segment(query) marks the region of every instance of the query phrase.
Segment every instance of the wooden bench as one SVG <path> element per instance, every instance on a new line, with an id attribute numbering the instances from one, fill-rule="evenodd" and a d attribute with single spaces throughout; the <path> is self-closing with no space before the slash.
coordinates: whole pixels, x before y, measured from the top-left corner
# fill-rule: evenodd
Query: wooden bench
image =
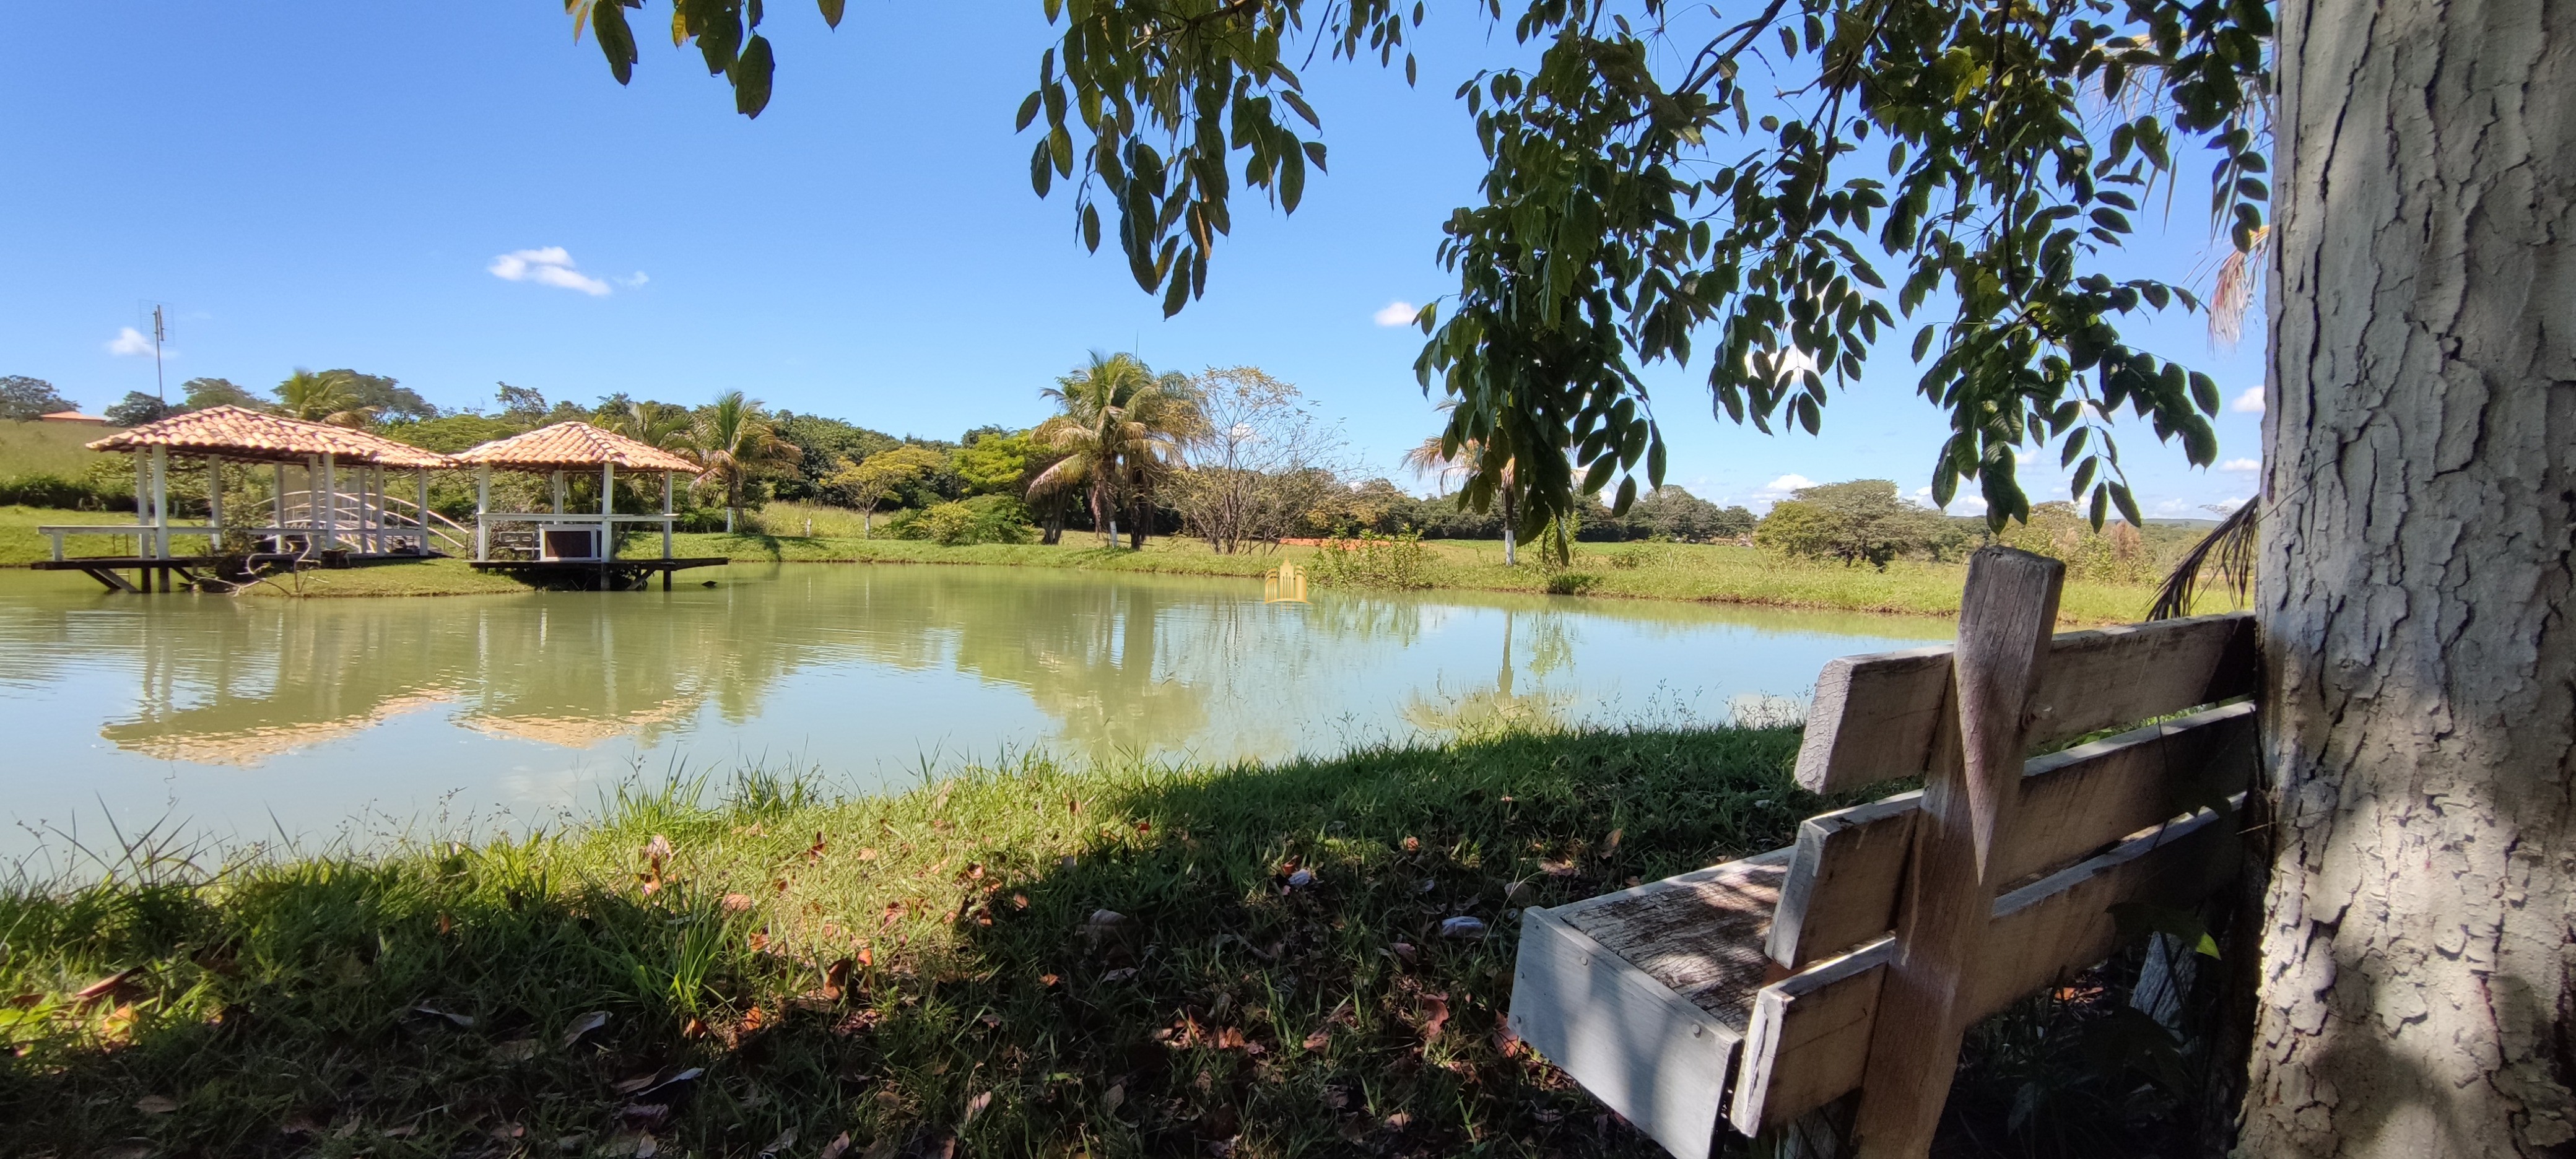
<path id="1" fill-rule="evenodd" d="M 1860 1155 L 1915 1156 L 1928 1149 L 1966 1026 L 2116 950 L 2115 904 L 2132 901 L 2185 907 L 2218 888 L 2239 865 L 2230 805 L 2254 777 L 2257 674 L 2251 617 L 2242 613 L 2051 636 L 2062 568 L 2037 556 L 1990 548 L 1973 559 L 1957 646 L 1836 659 L 1821 674 L 1795 775 L 1807 789 L 1836 794 L 1919 776 L 1926 788 L 1806 820 L 1794 846 L 1563 906 L 1524 910 L 1510 1020 L 1514 1032 L 1679 1159 L 1706 1157 L 1720 1120 L 1758 1137 L 1856 1091 Z M 2126 726 L 2128 730 L 2025 760 L 2026 754 Z"/>

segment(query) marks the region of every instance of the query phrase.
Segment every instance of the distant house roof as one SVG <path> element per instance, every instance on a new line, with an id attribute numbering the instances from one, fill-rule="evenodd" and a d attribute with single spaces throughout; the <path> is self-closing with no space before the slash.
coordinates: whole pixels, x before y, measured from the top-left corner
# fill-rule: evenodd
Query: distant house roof
<path id="1" fill-rule="evenodd" d="M 413 468 L 448 468 L 458 465 L 452 458 L 364 431 L 316 423 L 225 405 L 179 414 L 114 434 L 87 444 L 89 450 L 133 453 L 159 446 L 187 454 L 247 462 L 301 463 L 308 457 L 329 455 L 341 463 Z"/>
<path id="2" fill-rule="evenodd" d="M 39 421 L 84 424 L 103 426 L 109 425 L 109 420 L 103 417 L 90 415 L 73 410 L 66 410 L 39 415 Z"/>
<path id="3" fill-rule="evenodd" d="M 575 420 L 474 446 L 453 456 L 458 463 L 522 470 L 556 470 L 594 468 L 610 464 L 627 470 L 697 474 L 703 468 L 687 458 L 620 434 Z"/>

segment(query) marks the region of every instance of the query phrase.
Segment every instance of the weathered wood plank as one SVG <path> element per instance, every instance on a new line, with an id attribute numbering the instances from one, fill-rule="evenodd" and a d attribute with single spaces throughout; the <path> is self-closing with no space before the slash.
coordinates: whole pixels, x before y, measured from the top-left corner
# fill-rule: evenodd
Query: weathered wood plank
<path id="1" fill-rule="evenodd" d="M 1560 907 L 1524 910 L 1509 1020 L 1513 1032 L 1680 1159 L 1705 1159 L 1723 1109 L 1726 1084 L 1753 996 L 1765 979 L 1761 936 L 1790 852 L 1785 849 Z"/>
<path id="2" fill-rule="evenodd" d="M 2206 710 L 2037 758 L 2026 763 L 2021 808 L 2014 830 L 2000 848 L 1998 879 L 2008 883 L 2059 867 L 2203 805 L 2225 800 L 2251 785 L 2256 763 L 2256 708 L 2249 702 Z"/>
<path id="3" fill-rule="evenodd" d="M 1859 1087 L 1865 1067 L 1886 967 L 1896 952 L 1893 937 L 1881 939 L 1767 987 L 1756 998 L 1730 1104 L 1729 1120 L 1736 1129 L 1750 1137 L 1781 1126 Z"/>
<path id="4" fill-rule="evenodd" d="M 1866 805 L 1821 814 L 1803 823 L 1768 936 L 1767 955 L 1779 966 L 1796 970 L 1887 934 L 1892 928 L 1921 793 L 1911 792 Z"/>
<path id="5" fill-rule="evenodd" d="M 2128 901 L 2187 906 L 2223 885 L 2236 869 L 2234 815 L 2204 811 L 2129 839 L 2113 849 L 1996 899 L 1974 990 L 1963 998 L 1962 1010 L 1970 1020 L 1991 1016 L 2031 993 L 2109 956 L 2117 946 L 2117 925 L 2110 907 Z M 1880 996 L 1880 969 L 1894 958 L 1896 942 L 1891 936 L 1815 966 L 1762 990 L 1754 1004 L 1730 1102 L 1729 1122 L 1748 1135 L 1775 1128 L 1860 1087 Z"/>
<path id="6" fill-rule="evenodd" d="M 2117 927 L 2110 908 L 2126 901 L 2183 907 L 2201 899 L 2232 877 L 2242 860 L 2231 846 L 2237 840 L 2236 812 L 2203 811 L 2127 841 L 2104 853 L 1997 898 L 1973 997 L 1964 1006 L 1973 1019 L 1992 1015 L 2032 992 L 2107 957 L 2117 945 Z"/>
<path id="7" fill-rule="evenodd" d="M 2254 705 L 2240 703 L 2206 710 L 2035 759 L 2025 764 L 2020 817 L 1999 848 L 1998 881 L 2009 883 L 2059 867 L 2211 801 L 2222 800 L 2250 785 L 2256 761 Z M 1768 951 L 1773 961 L 1794 971 L 1892 930 L 1920 792 L 1816 816 L 1803 824 L 1770 931 Z"/>
<path id="8" fill-rule="evenodd" d="M 1972 555 L 1961 607 L 1959 639 L 1953 659 L 1961 760 L 1934 764 L 1919 807 L 1898 918 L 1898 950 L 1885 975 L 1853 1130 L 1864 1154 L 1915 1157 L 1927 1154 L 1947 1095 L 1967 1019 L 1960 1007 L 1978 984 L 1992 902 L 1998 891 L 1996 847 L 2019 813 L 2027 723 L 2049 664 L 2064 567 L 2059 561 L 2008 548 L 1988 547 Z"/>
<path id="9" fill-rule="evenodd" d="M 2026 742 L 2036 748 L 2108 728 L 2253 693 L 2259 680 L 2250 614 L 2229 614 L 2060 634 L 2053 638 L 2044 683 L 2032 699 Z M 1952 702 L 1947 648 L 1933 648 L 1844 658 L 1829 662 L 1820 677 L 1796 768 L 1797 781 L 1814 792 L 1839 793 L 1929 772 L 1934 754 L 1945 749 L 1941 733 Z"/>

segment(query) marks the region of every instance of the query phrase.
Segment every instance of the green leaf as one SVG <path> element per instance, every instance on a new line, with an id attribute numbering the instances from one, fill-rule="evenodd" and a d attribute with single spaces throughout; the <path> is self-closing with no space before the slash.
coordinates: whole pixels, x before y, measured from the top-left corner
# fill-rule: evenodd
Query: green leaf
<path id="1" fill-rule="evenodd" d="M 2113 502 L 2125 520 L 2135 527 L 2144 528 L 2145 522 L 2129 489 L 2125 484 L 2114 482 L 2107 485 Z"/>
<path id="2" fill-rule="evenodd" d="M 769 41 L 755 33 L 744 46 L 733 67 L 733 81 L 738 112 L 755 119 L 765 109 L 771 97 L 774 60 Z"/>
<path id="3" fill-rule="evenodd" d="M 626 18 L 624 6 L 615 0 L 598 0 L 591 7 L 592 25 L 596 40 L 616 80 L 622 85 L 630 83 L 633 66 L 638 58 L 637 46 Z"/>
<path id="4" fill-rule="evenodd" d="M 1015 132 L 1023 131 L 1031 125 L 1041 110 L 1043 98 L 1039 92 L 1032 91 L 1026 99 L 1017 114 L 1015 124 Z"/>
<path id="5" fill-rule="evenodd" d="M 1293 213 L 1301 202 L 1304 181 L 1305 167 L 1303 156 L 1294 152 L 1282 156 L 1279 173 L 1279 195 L 1283 211 Z"/>
<path id="6" fill-rule="evenodd" d="M 2203 921 L 2191 911 L 2143 902 L 2124 902 L 2108 907 L 2122 940 L 2140 939 L 2150 934 L 2160 933 L 2172 937 L 2190 951 L 2215 959 L 2220 957 L 2220 949 Z"/>
<path id="7" fill-rule="evenodd" d="M 820 11 L 828 26 L 836 30 L 843 17 L 847 0 L 818 0 Z"/>

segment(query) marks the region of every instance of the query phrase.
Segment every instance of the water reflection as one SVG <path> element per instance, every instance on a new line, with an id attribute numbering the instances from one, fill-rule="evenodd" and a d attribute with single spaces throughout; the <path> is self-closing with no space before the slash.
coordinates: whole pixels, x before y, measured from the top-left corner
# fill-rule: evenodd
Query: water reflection
<path id="1" fill-rule="evenodd" d="M 1677 604 L 1466 595 L 1387 597 L 1318 592 L 1313 606 L 1261 604 L 1257 582 L 973 568 L 765 566 L 729 568 L 716 588 L 640 593 L 285 602 L 213 597 L 106 597 L 46 576 L 0 576 L 0 728 L 18 739 L 18 760 L 0 778 L 21 818 L 175 802 L 197 816 L 275 816 L 323 826 L 367 801 L 399 810 L 459 790 L 502 807 L 569 802 L 576 789 L 652 757 L 716 760 L 788 753 L 868 783 L 934 754 L 955 760 L 1035 744 L 1072 756 L 1270 757 L 1335 750 L 1355 741 L 1617 715 L 1663 687 L 1710 716 L 1741 694 L 1801 694 L 1825 658 L 1945 636 L 1947 623 Z"/>

